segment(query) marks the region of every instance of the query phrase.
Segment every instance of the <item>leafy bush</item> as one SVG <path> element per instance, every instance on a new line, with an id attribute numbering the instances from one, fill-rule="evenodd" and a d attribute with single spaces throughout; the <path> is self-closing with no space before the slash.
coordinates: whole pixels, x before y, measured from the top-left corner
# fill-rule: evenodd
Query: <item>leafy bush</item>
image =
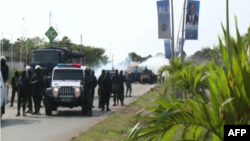
<path id="1" fill-rule="evenodd" d="M 207 139 L 211 133 L 214 141 L 224 141 L 224 125 L 239 125 L 248 124 L 250 117 L 250 86 L 249 88 L 250 80 L 250 62 L 247 58 L 247 55 L 245 49 L 247 44 L 244 43 L 243 39 L 240 35 L 237 26 L 237 20 L 235 19 L 236 23 L 237 39 L 230 38 L 230 44 L 224 45 L 220 37 L 219 39 L 220 43 L 220 51 L 222 55 L 222 59 L 225 67 L 225 72 L 220 64 L 215 61 L 215 63 L 209 63 L 207 66 L 209 73 L 207 81 L 201 81 L 202 72 L 200 66 L 196 67 L 183 67 L 177 71 L 173 71 L 175 77 L 177 82 L 181 79 L 182 83 L 180 88 L 186 86 L 186 91 L 192 92 L 194 97 L 193 99 L 178 99 L 174 98 L 170 100 L 163 96 L 155 102 L 160 106 L 153 106 L 140 111 L 136 114 L 132 120 L 137 120 L 139 121 L 131 131 L 125 140 L 131 141 L 140 139 L 147 140 L 170 140 L 173 134 L 178 127 L 183 126 L 186 128 L 178 132 L 182 132 L 182 140 L 196 140 Z M 209 98 L 210 102 L 206 103 L 202 97 L 201 92 L 196 90 L 197 88 L 197 82 L 201 82 L 199 87 L 203 88 L 207 84 L 209 91 Z M 222 25 L 226 40 L 227 33 Z M 247 38 L 248 42 L 250 42 L 250 34 Z M 193 75 L 198 73 L 198 76 Z"/>

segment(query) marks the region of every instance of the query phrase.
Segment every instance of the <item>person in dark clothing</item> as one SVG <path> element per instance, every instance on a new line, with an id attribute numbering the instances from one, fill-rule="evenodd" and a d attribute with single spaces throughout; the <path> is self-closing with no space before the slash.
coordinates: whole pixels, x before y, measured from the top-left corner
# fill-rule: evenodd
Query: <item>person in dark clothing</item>
<path id="1" fill-rule="evenodd" d="M 92 89 L 91 91 L 92 86 L 92 82 L 93 84 L 92 79 L 91 72 L 89 70 L 85 70 L 85 75 L 83 80 L 84 84 L 84 93 L 86 97 L 87 107 L 86 106 L 87 110 L 87 113 L 85 113 L 89 116 L 93 116 L 92 113 L 92 101 L 91 97 Z"/>
<path id="2" fill-rule="evenodd" d="M 103 105 L 102 106 L 102 110 L 100 111 L 104 111 L 105 107 L 105 103 L 106 105 L 106 111 L 111 111 L 109 108 L 109 104 L 111 92 L 112 86 L 112 82 L 110 78 L 110 74 L 108 71 L 107 74 L 104 78 L 102 82 L 102 87 L 103 91 L 102 96 L 102 101 Z"/>
<path id="3" fill-rule="evenodd" d="M 6 63 L 6 59 L 3 55 L 1 58 L 1 71 L 4 83 L 6 83 L 9 78 L 9 68 L 7 64 Z"/>
<path id="4" fill-rule="evenodd" d="M 33 109 L 31 108 L 33 108 L 32 99 L 32 95 L 33 89 L 32 85 L 29 85 L 27 92 L 27 96 L 28 108 L 29 108 L 27 112 L 25 113 L 33 113 Z M 30 84 L 33 74 L 33 73 L 31 69 L 28 69 L 28 74 L 29 82 Z"/>
<path id="5" fill-rule="evenodd" d="M 34 111 L 33 115 L 38 114 L 36 115 L 41 115 L 40 112 L 40 106 L 42 97 L 42 93 L 44 88 L 44 77 L 41 73 L 41 67 L 37 65 L 35 68 L 36 72 L 37 73 L 33 75 L 31 80 L 31 84 L 32 84 L 34 89 L 33 94 L 33 99 L 35 107 L 35 113 Z"/>
<path id="6" fill-rule="evenodd" d="M 102 85 L 102 81 L 105 76 L 105 72 L 106 71 L 102 70 L 102 73 L 99 77 L 97 81 L 98 85 L 98 92 L 99 100 L 99 104 L 98 108 L 102 108 L 102 104 L 103 106 L 102 101 L 101 99 L 103 98 L 101 97 L 102 95 L 102 91 L 101 87 L 102 89 L 101 83 Z"/>
<path id="7" fill-rule="evenodd" d="M 91 72 L 92 76 L 92 81 L 93 79 L 92 88 L 92 93 L 91 97 L 92 101 L 92 108 L 94 108 L 93 103 L 94 99 L 95 89 L 97 85 L 97 78 L 96 78 L 94 70 Z"/>
<path id="8" fill-rule="evenodd" d="M 118 74 L 118 70 L 116 70 L 115 74 L 112 78 L 112 90 L 113 88 L 114 101 L 113 99 L 114 103 L 113 106 L 116 106 L 116 101 L 118 106 L 119 105 L 119 101 L 120 97 L 119 96 L 119 92 L 120 78 Z"/>
<path id="9" fill-rule="evenodd" d="M 20 79 L 19 80 L 18 85 L 19 89 L 18 94 L 18 102 L 17 115 L 15 116 L 20 116 L 20 113 L 21 103 L 24 103 L 22 104 L 23 108 L 23 116 L 26 116 L 25 112 L 26 104 L 26 100 L 27 92 L 29 85 L 29 79 L 26 75 L 26 71 L 24 71 L 26 70 L 22 71 L 22 74 Z"/>
<path id="10" fill-rule="evenodd" d="M 129 97 L 131 97 L 132 87 L 131 83 L 132 83 L 131 75 L 130 73 L 126 79 L 126 84 L 127 88 L 126 93 L 126 98 L 129 90 L 130 92 Z"/>
<path id="11" fill-rule="evenodd" d="M 12 91 L 11 99 L 11 103 L 10 107 L 13 107 L 13 103 L 15 98 L 15 94 L 18 93 L 18 87 L 19 75 L 18 71 L 15 71 L 14 75 L 11 79 Z"/>
<path id="12" fill-rule="evenodd" d="M 124 89 L 125 77 L 123 76 L 123 72 L 121 69 L 120 74 L 120 80 L 119 91 L 118 95 L 119 93 L 120 97 L 119 95 L 121 103 L 122 107 L 124 104 Z"/>

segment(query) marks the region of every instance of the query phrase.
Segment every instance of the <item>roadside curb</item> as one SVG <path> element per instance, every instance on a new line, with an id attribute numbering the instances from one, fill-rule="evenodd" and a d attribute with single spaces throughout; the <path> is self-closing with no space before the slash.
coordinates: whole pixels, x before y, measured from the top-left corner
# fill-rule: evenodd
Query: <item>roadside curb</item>
<path id="1" fill-rule="evenodd" d="M 98 118 L 101 119 L 97 121 L 87 128 L 83 130 L 79 133 L 72 137 L 71 140 L 72 140 L 78 137 L 81 133 L 85 132 L 89 129 L 94 126 L 108 117 L 112 114 L 117 113 L 115 112 L 120 112 L 118 111 L 111 111 L 107 113 L 100 117 Z M 141 96 L 148 93 L 153 89 L 156 89 L 157 88 L 157 84 L 155 87 L 153 87 L 149 90 L 143 93 L 143 94 L 133 98 L 134 99 L 130 99 L 132 100 L 128 102 L 130 103 L 124 106 L 124 107 L 120 109 L 121 111 L 126 108 L 129 108 L 125 106 L 128 106 L 134 102 Z"/>
<path id="2" fill-rule="evenodd" d="M 112 111 L 111 111 L 106 114 L 98 118 L 100 119 L 102 119 L 97 121 L 87 128 L 81 131 L 79 131 L 81 132 L 77 134 L 71 138 L 71 140 L 75 139 L 77 137 L 82 133 L 86 131 L 97 124 L 101 121 L 107 118 L 108 117 L 110 117 L 108 116 L 116 112 Z"/>

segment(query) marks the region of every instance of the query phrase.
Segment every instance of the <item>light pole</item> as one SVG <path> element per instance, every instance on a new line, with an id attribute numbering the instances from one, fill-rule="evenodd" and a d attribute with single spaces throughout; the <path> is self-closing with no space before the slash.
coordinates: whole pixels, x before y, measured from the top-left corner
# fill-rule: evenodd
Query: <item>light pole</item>
<path id="1" fill-rule="evenodd" d="M 11 70 L 13 68 L 12 63 L 13 65 L 12 55 L 13 57 L 12 50 L 12 43 L 13 45 L 12 40 L 12 34 L 11 36 Z"/>
<path id="2" fill-rule="evenodd" d="M 20 68 L 22 65 L 22 47 L 21 40 L 19 38 L 17 39 L 20 45 Z"/>
<path id="3" fill-rule="evenodd" d="M 110 44 L 110 60 L 111 58 L 111 42 Z"/>
<path id="4" fill-rule="evenodd" d="M 175 58 L 174 45 L 174 19 L 173 6 L 173 0 L 171 0 L 171 12 L 172 22 L 172 26 L 171 24 L 172 28 L 172 45 L 171 43 L 172 47 L 171 45 L 172 55 L 173 60 Z"/>
<path id="5" fill-rule="evenodd" d="M 1 56 L 3 56 L 4 55 L 3 50 L 3 31 L 2 33 L 1 46 Z"/>
<path id="6" fill-rule="evenodd" d="M 80 49 L 81 47 L 80 51 L 81 49 L 81 55 L 82 53 L 82 34 L 80 35 L 81 41 L 80 39 L 81 44 Z M 82 64 L 82 56 L 80 59 L 80 63 Z"/>
<path id="7" fill-rule="evenodd" d="M 181 62 L 185 61 L 184 60 L 184 52 L 183 54 L 184 46 L 184 31 L 185 17 L 186 13 L 185 15 L 186 7 L 186 0 L 184 0 L 183 13 L 183 15 L 182 19 L 183 17 L 182 24 L 182 39 L 181 52 Z"/>

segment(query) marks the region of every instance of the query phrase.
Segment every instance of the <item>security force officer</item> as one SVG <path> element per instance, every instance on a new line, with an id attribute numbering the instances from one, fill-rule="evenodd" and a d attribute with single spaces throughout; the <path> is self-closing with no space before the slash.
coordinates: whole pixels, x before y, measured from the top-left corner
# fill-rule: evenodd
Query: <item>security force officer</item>
<path id="1" fill-rule="evenodd" d="M 40 106 L 42 98 L 42 94 L 44 87 L 44 77 L 41 72 L 41 68 L 38 64 L 35 68 L 36 72 L 37 73 L 33 75 L 31 80 L 31 84 L 34 85 L 33 98 L 34 99 L 35 111 L 33 114 L 41 115 L 40 112 Z"/>
<path id="2" fill-rule="evenodd" d="M 121 103 L 122 107 L 124 104 L 124 89 L 125 77 L 123 76 L 123 72 L 121 69 L 120 74 L 120 79 L 119 92 L 120 97 L 119 95 Z"/>
<path id="3" fill-rule="evenodd" d="M 32 97 L 33 89 L 33 88 L 31 84 L 29 86 L 27 92 L 27 96 L 28 108 L 29 108 L 27 112 L 25 113 L 33 113 L 33 109 L 31 108 L 33 108 L 32 104 L 33 106 L 32 101 L 32 99 L 33 95 Z M 28 75 L 29 83 L 30 83 L 33 75 L 33 73 L 31 69 L 32 68 L 28 69 Z"/>
<path id="4" fill-rule="evenodd" d="M 93 82 L 92 85 L 92 91 L 91 95 L 92 103 L 92 108 L 94 108 L 93 103 L 94 99 L 95 89 L 97 85 L 97 78 L 96 78 L 94 70 L 93 69 L 91 73 Z"/>
<path id="5" fill-rule="evenodd" d="M 18 96 L 18 111 L 16 116 L 20 116 L 20 112 L 21 104 L 22 102 L 23 112 L 23 116 L 26 116 L 25 112 L 26 104 L 26 100 L 27 92 L 29 85 L 30 81 L 29 83 L 29 79 L 26 75 L 26 71 L 24 71 L 26 70 L 22 71 L 22 74 L 20 79 L 19 80 L 18 85 L 19 89 Z"/>
<path id="6" fill-rule="evenodd" d="M 10 107 L 13 107 L 13 103 L 15 98 L 15 94 L 18 93 L 18 87 L 19 75 L 18 71 L 15 71 L 14 75 L 11 79 L 12 91 L 11 99 L 11 103 Z"/>
<path id="7" fill-rule="evenodd" d="M 127 88 L 126 95 L 126 98 L 129 90 L 130 92 L 129 97 L 131 97 L 132 87 L 131 85 L 132 81 L 131 75 L 130 73 L 126 79 L 126 84 Z"/>
<path id="8" fill-rule="evenodd" d="M 102 73 L 99 77 L 97 82 L 98 84 L 98 89 L 99 103 L 98 108 L 102 108 L 102 104 L 103 106 L 102 101 L 101 99 L 103 98 L 101 98 L 102 94 L 102 89 L 100 88 L 102 88 L 101 84 L 102 86 L 102 81 L 105 76 L 105 72 L 106 71 L 102 70 Z"/>
<path id="9" fill-rule="evenodd" d="M 102 106 L 102 110 L 100 111 L 104 111 L 105 107 L 105 103 L 106 105 L 106 111 L 111 111 L 109 108 L 109 104 L 111 92 L 112 86 L 112 82 L 110 78 L 110 74 L 108 71 L 107 74 L 104 78 L 102 82 L 102 88 L 103 90 L 101 98 L 102 96 L 102 104 L 103 102 Z"/>
<path id="10" fill-rule="evenodd" d="M 120 97 L 119 96 L 119 92 L 120 78 L 118 74 L 118 70 L 116 70 L 115 74 L 112 79 L 112 86 L 114 97 L 114 102 L 113 106 L 116 106 L 116 102 L 117 100 L 117 105 L 119 105 L 119 101 Z"/>
<path id="11" fill-rule="evenodd" d="M 85 71 L 85 75 L 83 80 L 84 84 L 84 93 L 86 97 L 87 107 L 86 106 L 87 110 L 87 114 L 88 116 L 92 116 L 92 101 L 91 96 L 92 90 L 91 92 L 92 85 L 93 81 L 92 83 L 92 78 L 91 73 L 89 69 L 86 69 Z"/>

